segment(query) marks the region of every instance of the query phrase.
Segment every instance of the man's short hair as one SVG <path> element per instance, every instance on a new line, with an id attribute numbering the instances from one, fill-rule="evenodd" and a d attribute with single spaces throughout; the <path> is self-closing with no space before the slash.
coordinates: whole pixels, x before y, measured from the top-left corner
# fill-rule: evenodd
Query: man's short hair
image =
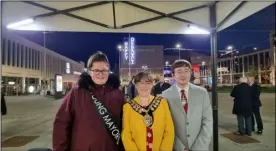
<path id="1" fill-rule="evenodd" d="M 184 67 L 188 67 L 188 68 L 192 69 L 192 67 L 189 61 L 182 59 L 177 59 L 179 60 L 175 60 L 175 61 L 172 65 L 171 67 L 172 71 L 172 73 L 174 73 L 176 68 Z"/>
<path id="2" fill-rule="evenodd" d="M 249 80 L 245 77 L 241 77 L 239 80 L 240 83 L 247 83 L 248 81 Z"/>

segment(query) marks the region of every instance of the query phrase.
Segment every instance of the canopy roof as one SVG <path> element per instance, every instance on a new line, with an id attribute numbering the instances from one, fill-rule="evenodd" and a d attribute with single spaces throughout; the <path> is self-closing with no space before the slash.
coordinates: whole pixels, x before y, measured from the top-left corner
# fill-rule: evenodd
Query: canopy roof
<path id="1" fill-rule="evenodd" d="M 34 2 L 29 1 L 15 2 L 3 2 L 3 8 L 2 22 L 5 26 L 9 24 L 31 18 L 35 20 L 32 24 L 21 26 L 20 29 L 27 30 L 50 31 L 101 32 L 114 32 L 137 33 L 164 33 L 183 34 L 187 33 L 190 25 L 210 30 L 210 15 L 209 6 L 214 3 L 216 3 L 216 19 L 218 32 L 270 5 L 275 2 L 253 2 L 249 1 L 233 2 L 230 1 L 226 2 L 219 1 L 209 2 L 204 1 L 200 2 L 155 2 L 151 1 L 135 2 L 115 2 L 109 1 L 87 2 L 62 2 L 58 1 L 44 2 L 38 0 Z"/>

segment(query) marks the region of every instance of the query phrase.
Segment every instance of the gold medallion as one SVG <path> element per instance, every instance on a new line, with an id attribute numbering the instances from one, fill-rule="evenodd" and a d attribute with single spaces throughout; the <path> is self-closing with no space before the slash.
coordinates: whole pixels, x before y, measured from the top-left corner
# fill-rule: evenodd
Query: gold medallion
<path id="1" fill-rule="evenodd" d="M 148 115 L 147 113 L 144 117 L 144 122 L 147 127 L 150 127 L 152 124 L 153 120 L 152 116 Z"/>

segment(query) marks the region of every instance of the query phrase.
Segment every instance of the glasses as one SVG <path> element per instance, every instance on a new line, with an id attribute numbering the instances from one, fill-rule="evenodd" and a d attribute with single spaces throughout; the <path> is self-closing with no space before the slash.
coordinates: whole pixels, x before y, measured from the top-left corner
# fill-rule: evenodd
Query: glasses
<path id="1" fill-rule="evenodd" d="M 103 70 L 96 69 L 92 70 L 89 70 L 98 75 L 100 74 L 100 73 L 104 75 L 107 75 L 109 72 L 109 70 Z"/>
<path id="2" fill-rule="evenodd" d="M 187 70 L 189 69 L 181 71 L 176 71 L 176 74 L 181 74 L 182 76 L 182 74 L 186 75 L 191 73 L 191 70 Z"/>

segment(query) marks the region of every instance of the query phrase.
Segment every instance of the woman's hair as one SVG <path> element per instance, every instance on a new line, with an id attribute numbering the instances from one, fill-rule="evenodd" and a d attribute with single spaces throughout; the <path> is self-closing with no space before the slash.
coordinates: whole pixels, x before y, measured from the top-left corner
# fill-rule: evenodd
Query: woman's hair
<path id="1" fill-rule="evenodd" d="M 106 84 L 114 88 L 118 89 L 119 88 L 121 84 L 120 79 L 117 75 L 113 74 L 109 74 L 108 80 Z"/>
<path id="2" fill-rule="evenodd" d="M 95 53 L 91 56 L 90 57 L 88 60 L 87 64 L 87 68 L 88 70 L 92 68 L 91 67 L 93 66 L 93 63 L 98 62 L 105 62 L 109 67 L 109 61 L 107 57 L 103 52 L 99 51 Z"/>
<path id="3" fill-rule="evenodd" d="M 152 77 L 149 73 L 143 72 L 139 72 L 134 78 L 134 84 L 136 84 L 144 80 L 144 81 L 148 81 L 153 82 L 153 78 Z"/>
<path id="4" fill-rule="evenodd" d="M 96 85 L 95 84 L 92 80 L 91 77 L 88 72 L 83 72 L 80 76 L 78 82 L 78 87 L 80 88 L 87 89 L 88 91 L 89 87 Z"/>
<path id="5" fill-rule="evenodd" d="M 93 65 L 93 63 L 98 62 L 105 62 L 109 67 L 109 62 L 107 57 L 103 52 L 99 51 L 90 56 L 90 57 L 87 63 L 87 67 L 88 71 Z M 94 86 L 95 84 L 91 78 L 91 77 L 88 72 L 83 72 L 80 76 L 78 82 L 79 89 L 80 88 L 89 89 L 89 88 Z M 111 86 L 115 88 L 116 87 L 120 87 L 116 85 L 118 85 L 118 83 L 115 79 L 115 82 L 113 77 L 111 81 L 111 79 L 108 79 L 108 83 L 105 85 L 107 85 Z"/>
<path id="6" fill-rule="evenodd" d="M 96 84 L 92 81 L 91 77 L 88 72 L 83 72 L 80 76 L 78 82 L 78 87 L 81 88 L 86 89 L 88 90 L 89 88 L 94 86 Z M 106 85 L 111 87 L 117 89 L 120 87 L 120 81 L 119 77 L 113 74 L 109 74 L 108 81 L 107 80 Z"/>

